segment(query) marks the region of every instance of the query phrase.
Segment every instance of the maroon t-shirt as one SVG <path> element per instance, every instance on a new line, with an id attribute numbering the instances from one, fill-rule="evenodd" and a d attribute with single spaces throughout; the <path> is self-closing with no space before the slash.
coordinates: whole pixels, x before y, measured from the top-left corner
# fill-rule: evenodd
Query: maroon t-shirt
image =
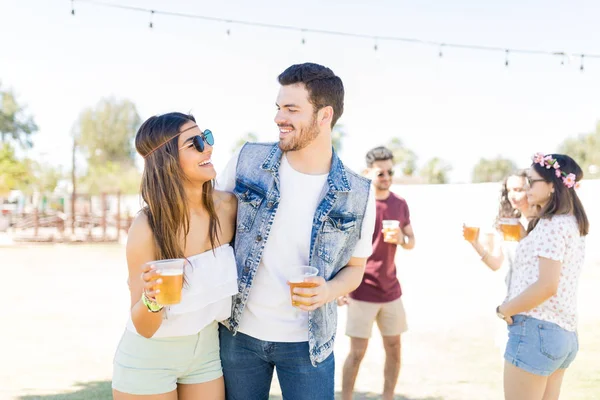
<path id="1" fill-rule="evenodd" d="M 373 254 L 368 258 L 363 279 L 360 285 L 354 292 L 350 293 L 350 297 L 357 300 L 380 303 L 392 301 L 398 299 L 402 294 L 401 287 L 396 275 L 395 257 L 397 245 L 384 242 L 382 220 L 396 220 L 400 221 L 400 227 L 403 228 L 410 224 L 410 216 L 408 206 L 405 200 L 390 192 L 389 197 L 385 200 L 376 200 L 376 216 L 374 232 L 372 241 L 373 247 Z"/>

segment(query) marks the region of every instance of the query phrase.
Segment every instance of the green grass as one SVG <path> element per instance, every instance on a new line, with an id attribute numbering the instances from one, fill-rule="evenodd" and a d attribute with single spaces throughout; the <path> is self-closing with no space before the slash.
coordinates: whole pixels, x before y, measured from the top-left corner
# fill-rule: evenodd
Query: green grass
<path id="1" fill-rule="evenodd" d="M 43 395 L 28 395 L 19 397 L 18 400 L 111 400 L 112 396 L 111 381 L 94 381 L 92 382 L 79 382 L 74 385 L 75 390 L 63 393 Z"/>

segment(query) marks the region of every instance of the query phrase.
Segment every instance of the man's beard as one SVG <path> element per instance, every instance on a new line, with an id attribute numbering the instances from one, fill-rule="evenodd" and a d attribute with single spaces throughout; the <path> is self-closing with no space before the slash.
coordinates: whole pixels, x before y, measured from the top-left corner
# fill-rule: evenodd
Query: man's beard
<path id="1" fill-rule="evenodd" d="M 381 191 L 385 191 L 390 189 L 391 185 L 392 184 L 374 184 L 375 189 Z"/>
<path id="2" fill-rule="evenodd" d="M 279 145 L 280 149 L 284 152 L 293 151 L 297 151 L 302 149 L 308 146 L 319 134 L 319 132 L 315 115 L 312 120 L 310 126 L 301 129 L 300 131 L 296 131 L 296 135 L 292 137 L 284 142 L 284 140 L 279 140 Z M 280 125 L 283 127 L 288 125 Z"/>

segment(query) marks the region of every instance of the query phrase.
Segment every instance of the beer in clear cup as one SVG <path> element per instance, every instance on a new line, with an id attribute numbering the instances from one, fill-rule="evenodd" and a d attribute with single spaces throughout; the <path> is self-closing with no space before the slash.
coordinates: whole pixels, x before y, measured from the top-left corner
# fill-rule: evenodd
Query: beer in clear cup
<path id="1" fill-rule="evenodd" d="M 504 241 L 519 241 L 521 238 L 521 226 L 518 218 L 503 218 L 499 221 L 500 223 L 500 227 L 503 234 Z"/>
<path id="2" fill-rule="evenodd" d="M 162 281 L 162 283 L 156 285 L 155 289 L 160 290 L 156 295 L 156 301 L 162 305 L 173 305 L 181 302 L 181 295 L 183 284 L 183 276 L 185 259 L 181 258 L 182 259 L 171 259 L 152 261 L 146 264 L 150 265 L 154 265 L 157 271 L 160 271 L 159 277 Z"/>
<path id="3" fill-rule="evenodd" d="M 292 300 L 294 295 L 293 289 L 297 287 L 302 288 L 309 288 L 316 287 L 318 284 L 314 282 L 304 282 L 305 278 L 317 276 L 318 272 L 318 268 L 307 266 L 295 266 L 290 268 L 287 275 L 288 277 L 288 284 L 290 288 L 290 293 L 292 304 L 292 306 L 297 307 L 300 305 L 307 305 L 303 303 Z M 313 297 L 299 294 L 296 294 L 296 296 L 307 297 Z"/>

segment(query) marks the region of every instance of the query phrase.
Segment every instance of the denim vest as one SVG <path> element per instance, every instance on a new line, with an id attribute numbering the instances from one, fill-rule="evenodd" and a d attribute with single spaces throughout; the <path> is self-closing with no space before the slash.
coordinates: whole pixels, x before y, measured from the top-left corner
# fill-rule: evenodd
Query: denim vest
<path id="1" fill-rule="evenodd" d="M 283 154 L 276 143 L 248 143 L 241 149 L 236 169 L 236 180 L 234 192 L 238 200 L 237 228 L 235 239 L 235 251 L 238 274 L 238 293 L 233 301 L 232 315 L 227 323 L 235 335 L 238 329 L 240 320 L 251 291 L 252 284 L 263 253 L 280 200 L 279 166 Z M 370 187 L 370 181 L 346 169 L 334 151 L 330 171 L 313 218 L 309 262 L 325 280 L 331 280 L 349 261 L 360 236 L 363 219 L 365 214 Z M 326 359 L 332 353 L 337 325 L 337 306 L 334 300 L 309 314 L 308 331 L 310 358 L 313 365 Z"/>

